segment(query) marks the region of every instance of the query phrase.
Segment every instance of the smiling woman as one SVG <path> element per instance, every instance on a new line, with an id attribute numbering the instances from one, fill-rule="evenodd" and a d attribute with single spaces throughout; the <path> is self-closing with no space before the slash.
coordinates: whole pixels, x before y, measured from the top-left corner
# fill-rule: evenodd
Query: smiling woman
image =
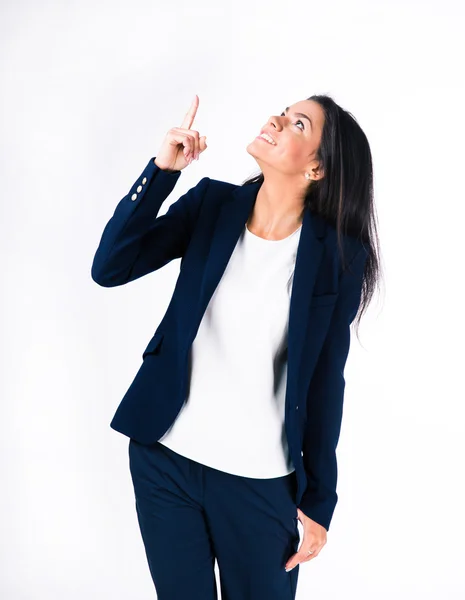
<path id="1" fill-rule="evenodd" d="M 111 421 L 111 427 L 129 437 L 129 458 L 139 524 L 157 596 L 166 600 L 216 598 L 215 558 L 218 562 L 224 597 L 274 600 L 295 599 L 299 565 L 318 556 L 325 543 L 337 500 L 337 468 L 335 451 L 341 424 L 344 387 L 344 368 L 350 344 L 350 325 L 358 309 L 365 273 L 372 274 L 376 264 L 367 224 L 371 217 L 371 157 L 365 137 L 353 119 L 325 97 L 314 97 L 289 106 L 281 115 L 270 117 L 261 134 L 246 147 L 262 168 L 259 176 L 239 185 L 204 177 L 158 216 L 159 211 L 186 166 L 206 149 L 205 138 L 191 128 L 199 104 L 197 95 L 179 128 L 170 129 L 157 156 L 152 158 L 117 206 L 103 232 L 91 270 L 94 281 L 108 288 L 128 283 L 181 258 L 179 277 L 166 312 L 143 352 L 142 363 Z M 305 532 L 299 549 L 298 519 Z"/>

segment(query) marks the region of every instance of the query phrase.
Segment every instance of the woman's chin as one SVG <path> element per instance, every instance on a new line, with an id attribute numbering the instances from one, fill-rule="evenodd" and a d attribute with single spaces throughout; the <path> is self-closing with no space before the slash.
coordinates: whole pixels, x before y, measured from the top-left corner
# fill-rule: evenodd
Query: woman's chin
<path id="1" fill-rule="evenodd" d="M 246 151 L 251 155 L 255 157 L 256 156 L 260 156 L 261 154 L 260 150 L 261 149 L 257 148 L 256 140 L 254 138 L 246 147 Z"/>

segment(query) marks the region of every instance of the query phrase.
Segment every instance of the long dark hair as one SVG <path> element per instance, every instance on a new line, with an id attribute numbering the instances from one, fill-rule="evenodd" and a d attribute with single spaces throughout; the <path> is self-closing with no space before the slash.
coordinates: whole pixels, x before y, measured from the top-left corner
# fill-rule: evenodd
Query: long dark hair
<path id="1" fill-rule="evenodd" d="M 320 146 L 315 157 L 319 161 L 324 174 L 322 178 L 309 184 L 304 200 L 304 207 L 323 217 L 337 230 L 338 245 L 344 269 L 345 263 L 342 238 L 345 233 L 361 240 L 368 251 L 368 258 L 365 266 L 360 305 L 354 321 L 358 332 L 361 317 L 365 312 L 379 283 L 381 271 L 379 239 L 377 231 L 377 217 L 374 204 L 372 155 L 367 137 L 353 115 L 339 106 L 332 98 L 326 95 L 314 95 L 306 99 L 318 102 L 323 109 L 325 117 Z M 241 185 L 263 183 L 265 175 L 261 172 L 245 180 Z"/>

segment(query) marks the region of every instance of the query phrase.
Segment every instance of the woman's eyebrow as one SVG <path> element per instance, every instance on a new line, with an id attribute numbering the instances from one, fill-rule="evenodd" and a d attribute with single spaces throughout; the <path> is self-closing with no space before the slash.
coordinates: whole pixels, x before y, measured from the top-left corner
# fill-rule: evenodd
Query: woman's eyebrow
<path id="1" fill-rule="evenodd" d="M 313 124 L 311 120 L 306 114 L 298 112 L 295 112 L 294 114 L 299 117 L 308 119 L 313 130 Z M 286 107 L 286 108 L 284 112 L 286 115 L 290 107 Z"/>

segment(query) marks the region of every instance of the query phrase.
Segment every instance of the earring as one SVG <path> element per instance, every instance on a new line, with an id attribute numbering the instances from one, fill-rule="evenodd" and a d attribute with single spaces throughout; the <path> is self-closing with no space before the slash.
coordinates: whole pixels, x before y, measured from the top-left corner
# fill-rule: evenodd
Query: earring
<path id="1" fill-rule="evenodd" d="M 309 173 L 305 173 L 305 176 L 307 180 L 311 178 L 310 177 Z"/>

